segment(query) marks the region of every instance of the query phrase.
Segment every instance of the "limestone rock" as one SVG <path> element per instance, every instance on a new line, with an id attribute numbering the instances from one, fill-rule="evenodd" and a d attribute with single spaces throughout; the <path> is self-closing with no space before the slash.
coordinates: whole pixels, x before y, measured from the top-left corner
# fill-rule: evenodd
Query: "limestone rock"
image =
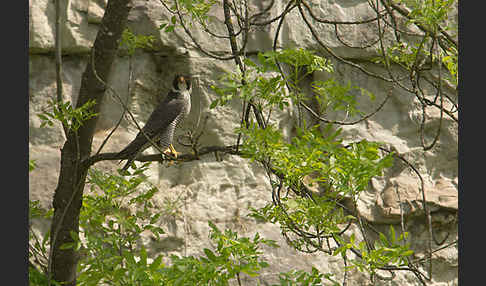
<path id="1" fill-rule="evenodd" d="M 87 14 L 89 1 L 76 0 L 72 1 L 61 2 L 61 39 L 62 49 L 64 54 L 70 54 L 85 53 L 89 51 L 97 33 L 97 26 L 89 24 Z M 55 33 L 55 7 L 53 1 L 45 0 L 29 0 L 29 53 L 33 54 L 42 53 L 53 53 L 55 45 L 54 37 Z"/>
<path id="2" fill-rule="evenodd" d="M 88 17 L 87 19 L 89 24 L 100 24 L 102 18 L 104 14 L 104 10 L 106 6 L 107 0 L 100 0 L 96 1 L 88 1 L 88 8 L 87 13 L 88 11 Z"/>
<path id="3" fill-rule="evenodd" d="M 381 217 L 374 217 L 373 220 L 377 222 L 399 222 L 402 214 L 405 217 L 423 215 L 424 210 L 422 202 L 422 194 L 420 190 L 420 184 L 415 178 L 405 177 L 400 177 L 389 180 L 393 183 L 382 191 L 381 195 L 376 196 L 376 206 Z M 458 194 L 456 189 L 450 181 L 442 178 L 436 181 L 435 187 L 425 186 L 425 198 L 430 212 L 436 212 L 440 210 L 445 210 L 453 212 L 457 212 L 458 208 Z"/>

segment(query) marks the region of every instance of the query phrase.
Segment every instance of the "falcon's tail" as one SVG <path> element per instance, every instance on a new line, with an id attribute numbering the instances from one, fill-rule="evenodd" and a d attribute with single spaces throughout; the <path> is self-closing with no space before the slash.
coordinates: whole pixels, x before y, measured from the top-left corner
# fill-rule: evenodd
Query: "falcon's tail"
<path id="1" fill-rule="evenodd" d="M 140 140 L 135 139 L 134 141 L 133 141 L 127 146 L 117 154 L 117 156 L 123 158 L 117 163 L 120 164 L 123 160 L 128 159 L 126 163 L 122 169 L 124 171 L 126 171 L 135 159 L 138 154 L 140 153 L 141 149 L 143 146 L 143 142 Z"/>

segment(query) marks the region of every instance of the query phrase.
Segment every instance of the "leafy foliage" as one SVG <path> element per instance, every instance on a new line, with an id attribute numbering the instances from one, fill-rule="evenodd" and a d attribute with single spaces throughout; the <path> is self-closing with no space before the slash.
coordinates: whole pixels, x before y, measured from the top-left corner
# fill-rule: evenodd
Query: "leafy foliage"
<path id="1" fill-rule="evenodd" d="M 39 201 L 29 201 L 29 270 L 29 277 L 30 285 L 47 285 L 47 278 L 45 274 L 47 267 L 49 244 L 49 238 L 50 232 L 48 231 L 43 234 L 38 233 L 33 231 L 31 227 L 33 220 L 40 219 L 51 219 L 53 214 L 53 209 L 47 211 L 42 208 Z"/>
<path id="2" fill-rule="evenodd" d="M 269 126 L 265 129 L 257 128 L 253 125 L 248 128 L 240 129 L 246 139 L 242 147 L 242 152 L 253 160 L 272 162 L 272 166 L 277 174 L 281 174 L 282 186 L 278 187 L 278 193 L 293 189 L 297 194 L 307 187 L 302 183 L 306 177 L 312 176 L 311 183 L 326 186 L 326 192 L 314 195 L 312 201 L 303 193 L 299 196 L 285 196 L 281 198 L 278 204 L 271 202 L 259 209 L 252 209 L 252 216 L 258 219 L 280 224 L 283 233 L 292 233 L 296 228 L 300 231 L 317 233 L 321 236 L 330 236 L 342 232 L 342 225 L 352 221 L 353 217 L 345 214 L 337 205 L 340 198 L 348 197 L 356 201 L 362 191 L 366 190 L 372 177 L 382 175 L 383 170 L 393 164 L 391 155 L 380 157 L 378 149 L 379 144 L 363 140 L 345 147 L 340 145 L 340 141 L 336 140 L 339 130 L 326 138 L 316 127 L 300 131 L 297 136 L 292 138 L 292 143 L 285 143 L 282 134 L 275 128 Z M 294 247 L 301 250 L 314 244 L 306 237 L 297 237 L 290 242 Z"/>
<path id="3" fill-rule="evenodd" d="M 34 170 L 37 166 L 35 160 L 30 160 L 29 158 L 29 172 Z"/>
<path id="4" fill-rule="evenodd" d="M 393 226 L 390 226 L 389 237 L 388 239 L 383 233 L 379 233 L 379 240 L 374 241 L 374 245 L 370 250 L 366 245 L 365 241 L 361 241 L 358 245 L 354 234 L 351 235 L 349 242 L 345 242 L 344 239 L 339 238 L 341 245 L 334 251 L 333 255 L 339 255 L 346 256 L 346 251 L 353 248 L 358 250 L 362 258 L 352 259 L 350 261 L 352 265 L 348 268 L 358 268 L 360 272 L 367 271 L 374 274 L 377 269 L 387 266 L 407 266 L 408 262 L 407 257 L 413 254 L 413 251 L 409 249 L 410 245 L 409 243 L 400 243 L 407 239 L 408 233 L 404 232 L 397 238 Z"/>
<path id="5" fill-rule="evenodd" d="M 76 132 L 79 128 L 85 121 L 94 117 L 98 115 L 98 113 L 92 112 L 90 109 L 96 104 L 95 100 L 90 100 L 80 107 L 76 108 L 73 108 L 70 102 L 58 102 L 54 100 L 50 100 L 48 103 L 48 106 L 51 111 L 45 111 L 37 115 L 42 121 L 40 128 L 47 126 L 45 125 L 53 126 L 54 122 L 58 121 L 69 130 Z"/>
<path id="6" fill-rule="evenodd" d="M 360 91 L 361 95 L 366 95 L 373 101 L 375 98 L 374 94 L 361 87 L 354 86 L 353 87 L 349 81 L 345 86 L 338 83 L 333 77 L 325 81 L 313 81 L 312 86 L 313 90 L 316 95 L 315 97 L 319 104 L 321 113 L 326 114 L 329 109 L 336 111 L 339 110 L 346 110 L 350 116 L 357 114 L 361 115 L 365 114 L 357 108 L 358 103 L 355 96 L 352 92 L 355 90 Z"/>
<path id="7" fill-rule="evenodd" d="M 280 130 L 270 125 L 264 129 L 258 128 L 255 123 L 246 128 L 237 129 L 246 139 L 242 147 L 243 154 L 253 160 L 261 161 L 270 160 L 277 173 L 282 174 L 285 186 L 292 187 L 299 183 L 306 176 L 313 174 L 318 174 L 313 180 L 317 182 L 327 182 L 332 184 L 335 192 L 342 195 L 356 196 L 367 187 L 369 180 L 374 176 L 379 176 L 385 168 L 392 165 L 392 155 L 380 157 L 378 149 L 380 144 L 363 140 L 359 142 L 353 143 L 346 147 L 341 145 L 341 141 L 337 139 L 340 129 L 325 136 L 316 125 L 309 129 L 298 129 L 298 134 L 291 139 L 291 143 L 286 143 Z M 331 130 L 332 126 L 328 125 L 327 131 Z"/>
<path id="8" fill-rule="evenodd" d="M 411 8 L 409 24 L 415 23 L 426 27 L 430 30 L 436 32 L 438 31 L 439 25 L 443 24 L 443 22 L 447 20 L 448 15 L 455 0 L 399 0 L 398 3 L 402 3 L 406 5 Z"/>
<path id="9" fill-rule="evenodd" d="M 138 173 L 127 179 L 121 176 L 108 174 L 95 169 L 90 169 L 89 176 L 90 192 L 85 195 L 80 216 L 80 237 L 73 235 L 75 243 L 62 245 L 62 249 L 75 248 L 81 253 L 78 269 L 78 285 L 99 285 L 103 283 L 114 285 L 229 285 L 232 280 L 239 279 L 240 275 L 258 276 L 261 270 L 270 265 L 262 258 L 261 246 L 278 247 L 275 241 L 263 238 L 257 233 L 252 237 L 241 237 L 235 232 L 229 229 L 222 231 L 213 223 L 209 222 L 210 231 L 209 238 L 214 245 L 214 250 L 203 248 L 204 255 L 199 257 L 190 256 L 184 257 L 173 255 L 165 257 L 161 254 L 151 257 L 140 240 L 142 232 L 152 234 L 153 241 L 159 241 L 164 231 L 158 226 L 160 215 L 164 212 L 155 206 L 152 198 L 158 190 L 150 185 L 143 174 L 148 166 L 142 166 Z M 321 274 L 314 268 L 310 274 L 300 270 L 279 274 L 282 285 L 318 285 L 324 275 L 329 278 L 329 274 Z M 41 269 L 45 269 L 49 233 L 44 234 L 43 240 L 39 240 L 31 230 L 29 260 L 40 263 Z M 38 201 L 30 201 L 29 218 L 52 218 L 52 209 L 48 211 L 43 210 Z M 46 285 L 47 281 L 45 273 L 32 266 L 28 270 L 31 285 Z"/>
<path id="10" fill-rule="evenodd" d="M 294 270 L 284 273 L 279 274 L 279 284 L 274 284 L 271 286 L 279 286 L 277 285 L 288 286 L 298 285 L 305 286 L 317 286 L 324 285 L 337 286 L 341 285 L 331 277 L 334 275 L 328 273 L 324 274 L 319 272 L 315 267 L 312 267 L 311 273 L 306 272 L 301 270 Z M 332 282 L 332 284 L 322 284 L 326 280 Z"/>
<path id="11" fill-rule="evenodd" d="M 183 12 L 189 12 L 192 17 L 192 20 L 196 20 L 201 23 L 205 23 L 208 19 L 207 15 L 209 11 L 218 1 L 216 0 L 177 0 L 179 5 L 179 9 Z"/>
<path id="12" fill-rule="evenodd" d="M 154 50 L 153 43 L 155 39 L 154 36 L 150 35 L 146 36 L 147 35 L 135 35 L 130 29 L 126 28 L 122 33 L 122 37 L 120 43 L 120 47 L 126 49 L 128 54 L 130 56 L 134 54 L 136 49 L 140 48 L 145 49 Z"/>
<path id="13" fill-rule="evenodd" d="M 417 70 L 420 62 L 424 59 L 429 59 L 429 62 L 435 62 L 439 61 L 439 64 L 444 64 L 449 72 L 449 78 L 450 83 L 457 87 L 458 81 L 457 73 L 458 55 L 457 48 L 452 45 L 448 46 L 447 48 L 443 47 L 435 52 L 432 46 L 436 45 L 437 37 L 442 28 L 443 31 L 452 30 L 457 28 L 447 26 L 448 19 L 453 6 L 456 0 L 441 0 L 437 1 L 433 0 L 398 0 L 397 3 L 403 3 L 412 10 L 408 15 L 407 25 L 418 25 L 424 28 L 426 32 L 419 43 L 396 42 L 386 48 L 386 56 L 380 51 L 381 56 L 375 61 L 384 63 L 389 60 L 402 66 L 407 70 L 412 71 Z"/>
<path id="14" fill-rule="evenodd" d="M 173 32 L 176 26 L 177 20 L 177 18 L 174 14 L 171 18 L 169 23 L 163 23 L 159 26 L 159 30 L 163 30 L 167 33 Z"/>
<path id="15" fill-rule="evenodd" d="M 173 1 L 161 0 L 166 3 L 171 5 L 171 10 L 178 11 L 182 14 L 189 14 L 192 21 L 188 22 L 189 26 L 192 26 L 194 21 L 206 27 L 210 19 L 208 13 L 213 6 L 219 2 L 216 0 L 179 0 Z M 159 26 L 160 30 L 164 29 L 165 32 L 173 32 L 177 24 L 177 16 L 173 15 L 168 23 L 164 23 Z"/>
<path id="16" fill-rule="evenodd" d="M 281 110 L 289 106 L 291 102 L 297 103 L 310 98 L 315 97 L 321 106 L 321 112 L 325 114 L 329 109 L 336 110 L 345 110 L 351 115 L 363 113 L 357 108 L 356 92 L 352 91 L 359 91 L 361 95 L 365 95 L 374 100 L 374 94 L 362 88 L 354 86 L 349 83 L 342 85 L 333 78 L 323 81 L 313 81 L 312 86 L 314 97 L 303 92 L 300 83 L 315 71 L 324 71 L 330 74 L 335 70 L 329 60 L 317 55 L 312 51 L 301 49 L 284 49 L 280 51 L 270 51 L 263 53 L 259 53 L 255 61 L 247 57 L 243 61 L 247 68 L 244 75 L 240 72 L 227 72 L 220 79 L 221 86 L 210 86 L 219 97 L 211 103 L 210 108 L 214 108 L 219 105 L 224 106 L 235 97 L 245 100 L 252 100 L 260 110 L 270 109 L 276 106 Z M 287 66 L 288 73 L 285 77 L 279 72 L 281 64 Z"/>
<path id="17" fill-rule="evenodd" d="M 216 246 L 215 251 L 205 248 L 203 249 L 205 256 L 198 258 L 192 256 L 186 257 L 171 256 L 172 265 L 163 269 L 163 273 L 167 275 L 166 285 L 229 285 L 229 280 L 236 279 L 241 274 L 245 274 L 253 277 L 258 276 L 261 269 L 268 267 L 268 263 L 261 259 L 260 245 L 264 244 L 273 247 L 277 247 L 274 241 L 261 238 L 257 232 L 252 239 L 247 237 L 238 237 L 238 234 L 228 229 L 223 232 L 216 227 L 212 222 L 208 222 L 211 229 L 209 237 Z"/>
<path id="18" fill-rule="evenodd" d="M 146 181 L 146 178 L 141 172 L 127 179 L 117 175 L 106 174 L 95 169 L 90 169 L 88 182 L 91 186 L 91 194 L 83 198 L 83 205 L 80 217 L 81 236 L 85 239 L 78 239 L 76 247 L 80 249 L 84 257 L 80 262 L 78 268 L 79 274 L 78 281 L 80 285 L 93 285 L 114 280 L 117 285 L 154 285 L 159 277 L 147 274 L 146 268 L 151 266 L 147 261 L 147 254 L 145 248 L 139 244 L 139 239 L 142 232 L 151 234 L 156 242 L 164 232 L 158 225 L 160 214 L 152 199 L 157 189 Z M 146 164 L 141 170 L 147 169 Z"/>
<path id="19" fill-rule="evenodd" d="M 305 121 L 302 126 L 296 127 L 296 135 L 290 138 L 285 138 L 281 130 L 274 125 L 268 124 L 264 126 L 251 122 L 235 130 L 242 135 L 243 142 L 240 148 L 242 155 L 254 162 L 260 162 L 274 173 L 279 180 L 271 181 L 274 189 L 273 201 L 258 209 L 251 209 L 251 216 L 264 221 L 279 224 L 288 242 L 295 248 L 301 251 L 318 248 L 322 237 L 341 237 L 344 226 L 356 220 L 353 216 L 345 214 L 338 202 L 344 198 L 350 198 L 355 203 L 363 191 L 367 189 L 371 178 L 383 175 L 383 170 L 392 165 L 393 161 L 392 154 L 382 155 L 379 150 L 380 143 L 363 140 L 344 146 L 339 138 L 341 129 L 334 130 L 333 124 L 310 126 L 306 126 Z M 212 87 L 220 97 L 214 101 L 211 106 L 224 105 L 235 96 L 245 100 L 253 100 L 262 111 L 277 105 L 281 110 L 291 103 L 305 99 L 305 95 L 301 91 L 300 82 L 308 75 L 315 71 L 333 72 L 332 66 L 324 59 L 308 51 L 298 49 L 273 52 L 259 53 L 255 63 L 247 57 L 244 61 L 248 68 L 245 74 L 235 72 L 226 74 L 222 79 L 222 87 Z M 313 81 L 312 88 L 324 114 L 329 110 L 345 110 L 349 115 L 362 114 L 357 106 L 355 90 L 374 100 L 373 94 L 359 87 L 339 84 L 333 77 L 325 81 Z M 372 253 L 373 259 L 366 260 L 370 268 L 382 267 L 397 257 L 403 258 L 409 252 L 385 252 L 382 247 L 377 250 L 360 249 Z M 305 181 L 326 190 L 321 193 L 310 193 Z M 280 69 L 281 64 L 287 65 L 290 71 L 283 77 L 281 73 L 272 74 Z M 306 274 L 300 277 L 312 278 Z M 350 248 L 343 248 L 344 252 Z"/>
<path id="20" fill-rule="evenodd" d="M 458 50 L 453 47 L 450 48 L 450 49 L 446 51 L 444 56 L 442 58 L 442 62 L 444 63 L 448 70 L 450 75 L 449 79 L 451 83 L 455 86 L 459 85 L 458 84 Z"/>

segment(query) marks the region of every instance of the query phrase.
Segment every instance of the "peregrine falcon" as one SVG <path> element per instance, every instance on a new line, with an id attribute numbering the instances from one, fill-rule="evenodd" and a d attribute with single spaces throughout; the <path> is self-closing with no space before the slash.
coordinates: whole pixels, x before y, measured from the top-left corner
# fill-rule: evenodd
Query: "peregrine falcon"
<path id="1" fill-rule="evenodd" d="M 155 108 L 145 125 L 132 142 L 117 154 L 118 156 L 128 160 L 122 170 L 127 170 L 131 164 L 142 151 L 151 146 L 151 141 L 157 143 L 161 150 L 164 150 L 164 154 L 170 153 L 177 158 L 177 152 L 172 145 L 175 130 L 181 123 L 189 113 L 191 108 L 191 101 L 190 96 L 192 90 L 190 78 L 180 75 L 176 75 L 174 79 L 172 88 L 165 99 Z M 146 138 L 150 138 L 150 141 Z"/>

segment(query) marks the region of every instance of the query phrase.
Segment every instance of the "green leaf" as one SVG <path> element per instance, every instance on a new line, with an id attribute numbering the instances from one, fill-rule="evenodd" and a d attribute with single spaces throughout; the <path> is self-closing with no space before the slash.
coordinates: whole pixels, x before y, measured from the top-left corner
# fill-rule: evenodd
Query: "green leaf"
<path id="1" fill-rule="evenodd" d="M 409 256 L 413 254 L 415 252 L 412 250 L 407 250 L 403 252 L 402 251 L 401 256 Z"/>
<path id="2" fill-rule="evenodd" d="M 147 253 L 145 247 L 142 245 L 140 253 L 140 261 L 137 263 L 142 266 L 147 266 Z"/>
<path id="3" fill-rule="evenodd" d="M 61 250 L 72 249 L 76 246 L 76 242 L 67 242 L 69 243 L 65 243 L 60 246 L 60 248 Z"/>
<path id="4" fill-rule="evenodd" d="M 212 109 L 213 109 L 218 105 L 219 101 L 220 100 L 216 100 L 212 101 L 209 108 Z"/>
<path id="5" fill-rule="evenodd" d="M 171 25 L 170 25 L 166 27 L 165 32 L 173 32 L 175 28 L 175 26 Z"/>
<path id="6" fill-rule="evenodd" d="M 396 238 L 396 234 L 394 229 L 392 225 L 390 225 L 390 232 L 391 242 L 392 244 L 395 243 Z"/>
<path id="7" fill-rule="evenodd" d="M 380 232 L 379 235 L 380 239 L 383 244 L 384 245 L 388 245 L 388 240 L 384 234 Z"/>
<path id="8" fill-rule="evenodd" d="M 218 261 L 217 260 L 217 258 L 212 251 L 206 248 L 203 249 L 203 250 L 206 255 L 208 258 L 210 260 L 214 262 Z"/>
<path id="9" fill-rule="evenodd" d="M 251 67 L 255 68 L 257 67 L 256 63 L 255 63 L 249 58 L 244 58 L 243 61 L 243 63 Z"/>
<path id="10" fill-rule="evenodd" d="M 70 236 L 74 241 L 78 241 L 79 240 L 79 236 L 78 233 L 77 233 L 74 231 L 70 231 Z"/>
<path id="11" fill-rule="evenodd" d="M 29 172 L 34 170 L 37 166 L 35 160 L 29 160 Z"/>
<path id="12" fill-rule="evenodd" d="M 269 263 L 268 263 L 264 261 L 260 262 L 259 263 L 260 267 L 264 268 L 269 267 Z"/>
<path id="13" fill-rule="evenodd" d="M 50 119 L 44 114 L 37 114 L 37 115 L 40 119 L 46 121 Z"/>
<path id="14" fill-rule="evenodd" d="M 162 255 L 158 255 L 156 259 L 150 264 L 149 268 L 151 271 L 155 271 L 156 270 L 160 267 L 162 263 L 162 259 L 163 257 Z"/>
<path id="15" fill-rule="evenodd" d="M 255 277 L 259 276 L 259 273 L 254 271 L 252 271 L 248 269 L 242 269 L 242 271 L 240 271 L 250 276 L 251 277 Z"/>

